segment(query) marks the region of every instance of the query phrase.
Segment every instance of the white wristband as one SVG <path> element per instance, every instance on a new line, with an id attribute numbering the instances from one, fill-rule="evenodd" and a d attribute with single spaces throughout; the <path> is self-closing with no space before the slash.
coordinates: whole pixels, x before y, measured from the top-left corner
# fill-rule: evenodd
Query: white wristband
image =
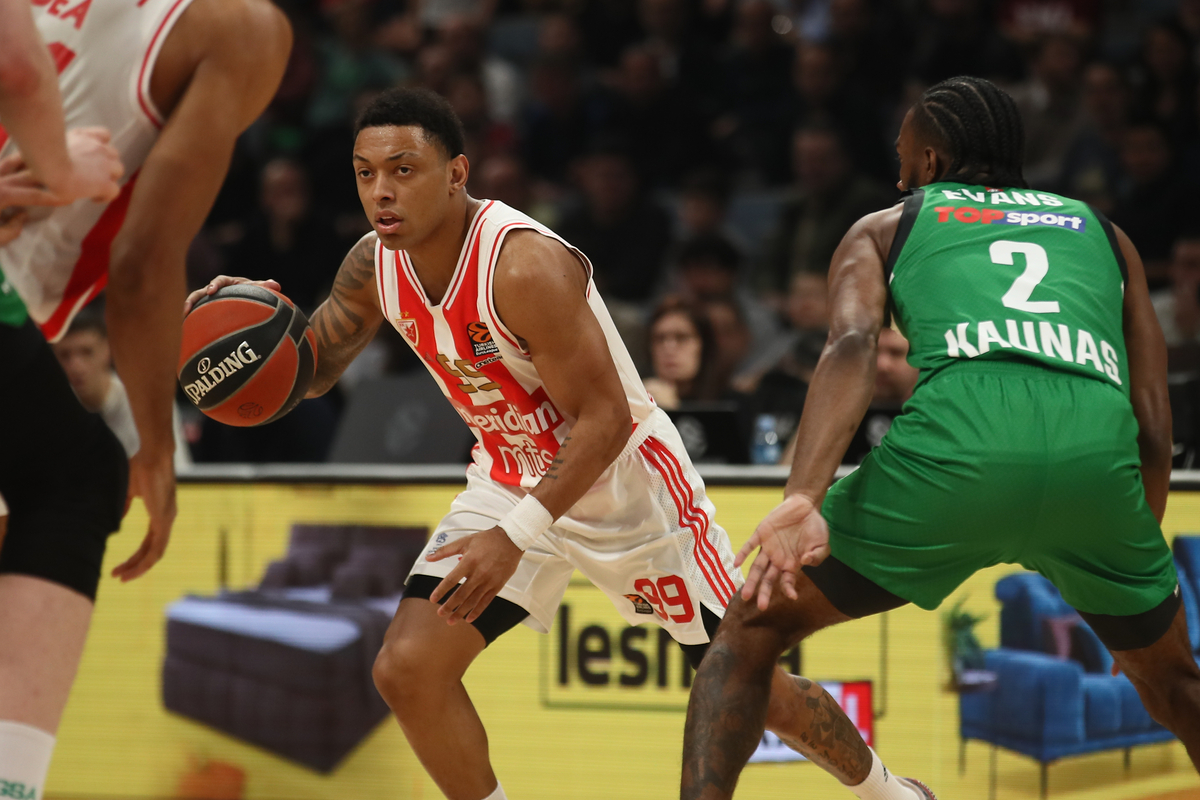
<path id="1" fill-rule="evenodd" d="M 553 524 L 553 517 L 533 495 L 526 495 L 498 524 L 521 550 L 526 550 Z"/>

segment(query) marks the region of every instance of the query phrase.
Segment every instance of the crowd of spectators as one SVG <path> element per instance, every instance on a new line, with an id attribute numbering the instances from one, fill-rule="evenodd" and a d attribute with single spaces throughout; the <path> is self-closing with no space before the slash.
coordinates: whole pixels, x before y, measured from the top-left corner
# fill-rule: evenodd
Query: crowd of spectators
<path id="1" fill-rule="evenodd" d="M 1027 131 L 1026 176 L 1034 188 L 1064 193 L 1093 203 L 1126 230 L 1144 257 L 1156 304 L 1183 371 L 1200 363 L 1186 352 L 1200 341 L 1200 232 L 1196 186 L 1200 184 L 1200 0 L 280 0 L 294 23 L 296 42 L 282 87 L 267 113 L 241 140 L 228 180 L 190 258 L 190 282 L 197 287 L 217 273 L 277 279 L 296 304 L 310 311 L 324 298 L 344 253 L 369 227 L 357 199 L 350 158 L 354 113 L 377 92 L 395 85 L 426 86 L 446 96 L 464 122 L 472 195 L 502 200 L 554 228 L 591 257 L 598 285 L 657 402 L 670 409 L 701 403 L 733 404 L 744 421 L 771 415 L 782 443 L 794 428 L 827 325 L 825 276 L 836 245 L 855 219 L 898 200 L 893 142 L 903 113 L 926 86 L 966 73 L 993 79 L 1014 95 Z M 198 460 L 323 460 L 335 421 L 361 380 L 422 367 L 387 326 L 340 387 L 292 418 L 293 435 L 226 431 L 195 416 L 185 425 Z M 903 339 L 888 333 L 877 394 L 881 405 L 900 404 L 914 381 L 883 361 L 906 349 Z"/>

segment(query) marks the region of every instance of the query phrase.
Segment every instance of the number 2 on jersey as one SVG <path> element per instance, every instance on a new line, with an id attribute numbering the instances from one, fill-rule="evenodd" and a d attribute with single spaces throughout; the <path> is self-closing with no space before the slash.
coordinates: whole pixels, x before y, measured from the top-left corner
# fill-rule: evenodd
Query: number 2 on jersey
<path id="1" fill-rule="evenodd" d="M 1033 291 L 1046 276 L 1049 268 L 1046 250 L 1040 245 L 1030 242 L 1022 242 L 1007 240 L 1000 240 L 992 243 L 989 250 L 992 263 L 999 265 L 1014 265 L 1014 254 L 1021 253 L 1025 258 L 1026 268 L 1002 297 L 1003 306 L 1032 313 L 1057 313 L 1061 310 L 1058 301 L 1033 301 L 1029 299 Z"/>

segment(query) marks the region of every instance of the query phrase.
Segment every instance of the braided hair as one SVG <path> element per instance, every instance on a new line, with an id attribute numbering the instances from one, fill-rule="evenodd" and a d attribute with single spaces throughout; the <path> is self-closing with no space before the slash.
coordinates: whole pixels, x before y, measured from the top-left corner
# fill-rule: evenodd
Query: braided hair
<path id="1" fill-rule="evenodd" d="M 938 145 L 950 159 L 950 165 L 938 180 L 1003 187 L 1029 188 L 1022 171 L 1024 156 L 1024 131 L 1021 117 L 1012 97 L 987 80 L 966 75 L 945 80 L 929 88 L 915 105 L 913 121 L 924 139 Z"/>

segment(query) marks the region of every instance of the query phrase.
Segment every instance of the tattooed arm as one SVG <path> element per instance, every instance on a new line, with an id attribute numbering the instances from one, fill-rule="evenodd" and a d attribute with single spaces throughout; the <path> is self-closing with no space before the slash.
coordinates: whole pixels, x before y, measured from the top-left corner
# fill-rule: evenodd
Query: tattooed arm
<path id="1" fill-rule="evenodd" d="M 316 397 L 324 394 L 333 386 L 349 364 L 374 336 L 383 319 L 377 298 L 374 273 L 374 252 L 377 235 L 373 232 L 363 237 L 348 253 L 338 271 L 330 296 L 311 316 L 310 322 L 317 339 L 317 369 L 307 397 Z M 282 292 L 281 284 L 274 280 L 258 281 L 221 275 L 202 288 L 191 293 L 185 301 L 184 312 L 185 316 L 199 299 L 229 285 L 252 284 Z"/>
<path id="2" fill-rule="evenodd" d="M 310 323 L 317 339 L 317 373 L 307 395 L 313 397 L 325 394 L 335 383 L 351 362 L 374 337 L 383 319 L 378 300 L 375 277 L 375 246 L 378 236 L 373 232 L 363 237 L 347 254 L 338 272 L 329 297 L 312 315 Z"/>

